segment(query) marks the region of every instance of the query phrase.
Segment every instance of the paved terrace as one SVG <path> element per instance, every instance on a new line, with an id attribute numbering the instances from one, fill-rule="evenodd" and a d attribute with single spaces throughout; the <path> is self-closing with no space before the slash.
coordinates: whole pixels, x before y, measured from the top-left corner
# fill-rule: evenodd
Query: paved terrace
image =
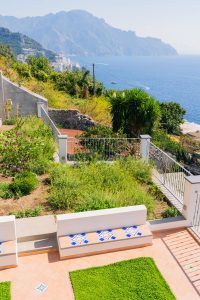
<path id="1" fill-rule="evenodd" d="M 200 246 L 192 237 L 187 230 L 174 230 L 154 234 L 153 245 L 147 247 L 87 257 L 68 260 L 63 261 L 59 261 L 59 257 L 57 252 L 20 257 L 18 268 L 5 270 L 0 272 L 0 281 L 8 280 L 12 281 L 12 290 L 13 300 L 33 300 L 37 299 L 50 300 L 70 300 L 74 299 L 69 277 L 69 272 L 75 270 L 105 265 L 124 260 L 132 259 L 143 256 L 152 257 L 155 261 L 159 269 L 176 296 L 177 300 L 199 300 L 200 298 Z M 44 293 L 40 294 L 34 289 L 41 283 L 47 284 L 48 288 Z"/>

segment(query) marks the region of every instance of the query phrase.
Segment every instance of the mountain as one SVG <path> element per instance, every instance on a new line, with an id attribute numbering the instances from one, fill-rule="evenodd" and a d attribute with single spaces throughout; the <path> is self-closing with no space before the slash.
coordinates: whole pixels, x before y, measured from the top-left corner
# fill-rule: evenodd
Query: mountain
<path id="1" fill-rule="evenodd" d="M 145 38 L 137 36 L 135 32 L 131 31 L 124 31 L 113 27 L 109 25 L 102 19 L 96 17 L 86 11 L 78 10 L 73 10 L 68 12 L 60 12 L 56 14 L 49 14 L 45 16 L 20 18 L 5 16 L 0 16 L 0 26 L 6 27 L 13 31 L 18 31 L 26 34 L 40 43 L 46 48 L 58 52 L 64 52 L 65 54 L 86 55 L 109 55 L 146 56 L 168 56 L 177 55 L 176 50 L 171 46 L 163 42 L 159 39 L 149 37 Z"/>
<path id="2" fill-rule="evenodd" d="M 51 60 L 55 59 L 55 53 L 49 50 L 44 49 L 39 43 L 25 35 L 20 33 L 14 33 L 7 29 L 2 27 L 0 27 L 0 44 L 8 45 L 13 51 L 16 55 L 25 53 L 26 49 L 32 49 L 36 55 L 42 55 L 42 54 Z"/>

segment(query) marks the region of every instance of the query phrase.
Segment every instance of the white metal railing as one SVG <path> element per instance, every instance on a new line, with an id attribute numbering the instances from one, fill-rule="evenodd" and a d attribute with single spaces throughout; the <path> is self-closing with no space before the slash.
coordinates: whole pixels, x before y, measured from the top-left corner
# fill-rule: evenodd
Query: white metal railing
<path id="1" fill-rule="evenodd" d="M 125 138 L 83 138 L 85 137 L 72 138 L 68 137 L 67 142 L 67 159 L 70 161 L 89 160 L 93 158 L 100 160 L 113 161 L 119 158 L 131 156 L 138 157 L 140 156 L 140 139 L 136 138 L 131 139 Z"/>
<path id="2" fill-rule="evenodd" d="M 154 174 L 161 183 L 176 197 L 179 202 L 183 205 L 183 201 L 185 185 L 185 177 L 187 176 L 191 176 L 192 174 L 183 166 L 155 145 L 153 143 L 149 143 L 149 157 L 150 161 L 152 161 L 156 169 L 156 171 Z"/>
<path id="3" fill-rule="evenodd" d="M 41 117 L 47 125 L 51 127 L 52 130 L 55 137 L 56 141 L 58 141 L 58 138 L 60 134 L 60 132 L 52 120 L 49 116 L 48 113 L 42 105 L 40 109 L 41 115 Z"/>

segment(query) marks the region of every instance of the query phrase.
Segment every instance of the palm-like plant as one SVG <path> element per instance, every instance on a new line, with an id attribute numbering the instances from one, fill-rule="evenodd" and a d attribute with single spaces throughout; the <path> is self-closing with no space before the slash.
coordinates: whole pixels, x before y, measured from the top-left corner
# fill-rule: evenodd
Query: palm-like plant
<path id="1" fill-rule="evenodd" d="M 112 95 L 110 97 L 111 108 L 112 120 L 113 129 L 115 132 L 121 129 L 129 136 L 134 137 L 132 136 L 137 136 L 143 133 L 148 133 L 150 134 L 155 126 L 159 121 L 160 115 L 160 111 L 159 102 L 143 90 L 139 89 L 131 89 L 133 90 L 128 90 L 121 92 L 116 92 Z"/>

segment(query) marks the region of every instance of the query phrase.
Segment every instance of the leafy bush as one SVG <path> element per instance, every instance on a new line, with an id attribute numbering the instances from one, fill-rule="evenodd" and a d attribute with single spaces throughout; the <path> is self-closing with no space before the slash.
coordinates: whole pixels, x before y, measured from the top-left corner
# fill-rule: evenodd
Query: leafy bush
<path id="1" fill-rule="evenodd" d="M 153 134 L 153 140 L 154 144 L 163 150 L 172 154 L 175 155 L 177 160 L 179 161 L 188 162 L 190 159 L 187 153 L 183 147 L 178 143 L 172 140 L 169 135 L 168 135 L 162 130 L 156 130 Z"/>
<path id="2" fill-rule="evenodd" d="M 137 136 L 143 133 L 147 134 L 148 133 L 150 134 L 152 131 L 158 124 L 160 116 L 160 109 L 159 102 L 151 96 L 146 92 L 140 89 L 134 89 L 130 90 L 126 90 L 121 92 L 117 92 L 111 93 L 110 98 L 111 108 L 112 122 L 113 130 L 116 132 L 122 129 L 124 133 L 131 137 Z"/>
<path id="3" fill-rule="evenodd" d="M 31 77 L 31 72 L 30 68 L 27 64 L 18 62 L 15 62 L 13 66 L 13 67 L 18 73 L 20 77 L 25 78 L 26 78 L 26 79 Z"/>
<path id="4" fill-rule="evenodd" d="M 17 122 L 17 118 L 9 118 L 11 119 L 6 119 L 3 123 L 3 125 L 15 125 Z"/>
<path id="5" fill-rule="evenodd" d="M 11 282 L 0 282 L 0 299 L 3 300 L 11 300 Z"/>
<path id="6" fill-rule="evenodd" d="M 168 208 L 164 211 L 162 215 L 163 215 L 164 218 L 167 218 L 180 216 L 180 214 L 178 210 L 174 207 L 170 207 Z"/>
<path id="7" fill-rule="evenodd" d="M 10 191 L 9 186 L 9 184 L 7 183 L 0 183 L 0 198 L 5 199 L 9 199 L 14 197 L 14 194 Z"/>
<path id="8" fill-rule="evenodd" d="M 163 129 L 167 130 L 168 133 L 173 134 L 180 134 L 181 131 L 180 126 L 184 121 L 184 116 L 186 112 L 181 106 L 179 103 L 173 102 L 164 102 L 160 104 L 161 112 L 161 118 L 160 122 Z"/>
<path id="9" fill-rule="evenodd" d="M 1 168 L 3 173 L 13 174 L 17 172 L 22 172 L 27 170 L 40 173 L 40 174 L 48 169 L 48 163 L 53 160 L 53 155 L 55 151 L 55 144 L 52 133 L 51 129 L 44 124 L 42 120 L 35 117 L 25 117 L 18 120 L 14 129 L 0 133 L 0 162 Z"/>
<path id="10" fill-rule="evenodd" d="M 88 128 L 88 130 L 81 135 L 81 137 L 86 138 L 125 138 L 127 137 L 125 133 L 124 135 L 122 131 L 117 132 L 113 132 L 112 128 L 111 127 L 103 126 L 99 124 L 93 127 Z"/>
<path id="11" fill-rule="evenodd" d="M 38 184 L 38 180 L 36 175 L 33 173 L 27 171 L 16 175 L 13 181 L 9 186 L 9 188 L 15 195 L 20 196 L 24 196 L 29 194 L 36 188 Z"/>
<path id="12" fill-rule="evenodd" d="M 89 94 L 90 96 L 94 95 L 93 86 L 93 79 L 88 70 L 77 70 L 73 71 L 69 70 L 66 70 L 66 71 L 62 73 L 54 72 L 51 77 L 51 79 L 55 85 L 56 88 L 60 91 L 64 91 L 68 93 L 72 96 L 74 96 L 82 98 L 88 98 Z M 97 96 L 101 96 L 103 92 L 104 88 L 102 83 L 101 83 L 97 81 L 95 83 L 96 87 L 95 92 Z"/>
<path id="13" fill-rule="evenodd" d="M 148 182 L 151 176 L 151 169 L 147 164 L 129 159 L 126 159 L 112 163 L 113 164 L 94 162 L 88 164 L 84 163 L 77 166 L 59 165 L 52 168 L 50 176 L 51 180 L 50 194 L 48 200 L 52 208 L 56 210 L 61 209 L 73 211 L 82 211 L 100 209 L 124 206 L 143 204 L 147 205 L 149 216 L 153 212 L 154 206 L 154 198 L 144 190 L 146 189 L 137 181 Z M 138 170 L 144 167 L 144 171 Z"/>
<path id="14" fill-rule="evenodd" d="M 13 60 L 15 59 L 15 54 L 14 56 L 13 52 L 10 47 L 4 44 L 0 44 L 0 56 L 3 56 L 10 60 L 10 59 Z"/>
<path id="15" fill-rule="evenodd" d="M 33 209 L 28 209 L 15 212 L 10 213 L 10 215 L 15 215 L 16 218 L 23 218 L 36 217 L 41 215 L 41 207 L 37 206 L 39 207 L 37 207 Z"/>

